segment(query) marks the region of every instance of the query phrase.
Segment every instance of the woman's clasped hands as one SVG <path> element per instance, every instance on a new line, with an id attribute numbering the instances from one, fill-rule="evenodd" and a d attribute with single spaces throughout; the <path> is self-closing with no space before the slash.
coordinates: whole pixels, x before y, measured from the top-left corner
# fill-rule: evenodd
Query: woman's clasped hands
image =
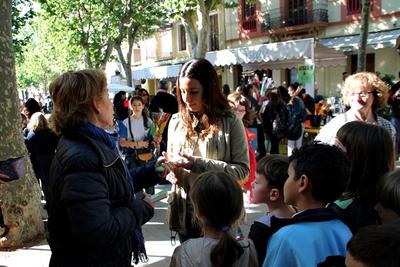
<path id="1" fill-rule="evenodd" d="M 164 173 L 166 180 L 167 180 L 173 184 L 175 184 L 179 181 L 175 173 L 176 169 L 178 168 L 182 168 L 187 170 L 191 170 L 193 168 L 194 162 L 194 157 L 190 155 L 183 153 L 179 152 L 178 156 L 179 156 L 177 159 L 173 160 L 170 158 L 167 152 L 162 152 L 162 156 L 158 158 L 157 162 L 160 166 L 164 167 Z"/>

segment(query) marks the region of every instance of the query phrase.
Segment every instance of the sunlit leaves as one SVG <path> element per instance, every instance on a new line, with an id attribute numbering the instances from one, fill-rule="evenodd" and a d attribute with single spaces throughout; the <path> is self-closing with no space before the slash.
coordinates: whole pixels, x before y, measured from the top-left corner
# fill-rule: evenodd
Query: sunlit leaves
<path id="1" fill-rule="evenodd" d="M 61 0 L 39 0 L 46 12 L 47 12 L 48 18 L 53 20 L 53 25 L 58 31 L 72 33 L 68 37 L 71 44 L 79 46 L 84 50 L 85 56 L 85 60 L 87 67 L 98 67 L 104 63 L 107 47 L 109 40 L 114 38 L 117 34 L 116 22 L 117 18 L 109 15 L 108 10 L 113 9 L 113 1 L 109 1 L 111 6 L 107 6 L 108 2 L 99 0 L 71 0 L 67 1 Z"/>
<path id="2" fill-rule="evenodd" d="M 49 82 L 56 76 L 68 70 L 72 70 L 83 65 L 83 59 L 78 56 L 83 52 L 79 48 L 68 43 L 68 36 L 71 34 L 67 31 L 61 32 L 56 30 L 51 26 L 52 21 L 47 20 L 39 13 L 32 21 L 31 25 L 24 27 L 22 34 L 32 35 L 30 42 L 23 48 L 24 60 L 17 62 L 16 68 L 17 70 L 17 82 L 18 88 L 24 90 L 31 87 L 40 88 L 47 88 Z"/>
<path id="3" fill-rule="evenodd" d="M 33 18 L 34 14 L 31 1 L 25 0 L 13 0 L 12 3 L 12 28 L 13 40 L 14 50 L 16 54 L 17 60 L 20 60 L 22 53 L 21 53 L 24 46 L 28 43 L 30 39 L 30 35 L 21 35 L 20 33 L 22 28 L 26 25 L 29 20 Z"/>

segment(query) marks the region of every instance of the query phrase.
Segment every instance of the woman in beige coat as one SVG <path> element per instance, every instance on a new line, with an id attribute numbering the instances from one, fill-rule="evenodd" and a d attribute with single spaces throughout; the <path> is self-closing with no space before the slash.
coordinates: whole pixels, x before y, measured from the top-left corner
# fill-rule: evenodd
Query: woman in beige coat
<path id="1" fill-rule="evenodd" d="M 172 117 L 169 125 L 167 153 L 163 153 L 169 162 L 165 164 L 166 169 L 170 171 L 166 178 L 171 182 L 182 189 L 184 195 L 189 193 L 191 186 L 200 173 L 211 170 L 223 171 L 235 178 L 238 182 L 246 178 L 249 174 L 249 158 L 245 130 L 242 121 L 231 110 L 227 99 L 223 96 L 215 69 L 206 59 L 193 59 L 182 66 L 177 84 L 177 97 L 179 105 L 179 112 Z M 191 238 L 199 237 L 201 233 L 200 228 L 192 223 L 193 208 L 190 201 L 186 198 L 185 211 L 181 213 L 183 221 L 178 231 L 181 242 Z"/>

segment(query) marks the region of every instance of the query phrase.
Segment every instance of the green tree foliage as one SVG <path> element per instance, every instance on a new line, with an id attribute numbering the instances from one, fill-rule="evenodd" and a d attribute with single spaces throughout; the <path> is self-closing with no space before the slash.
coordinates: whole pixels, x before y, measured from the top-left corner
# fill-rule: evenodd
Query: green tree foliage
<path id="1" fill-rule="evenodd" d="M 104 67 L 111 55 L 113 48 L 113 41 L 117 34 L 117 28 L 119 20 L 119 16 L 110 16 L 109 5 L 113 11 L 114 2 L 118 1 L 82 0 L 72 0 L 68 1 L 62 0 L 39 0 L 48 16 L 52 21 L 55 28 L 60 32 L 67 32 L 68 41 L 72 45 L 81 47 L 84 53 L 84 59 L 86 67 L 91 68 L 97 68 Z M 122 16 L 121 12 L 119 15 Z"/>
<path id="2" fill-rule="evenodd" d="M 136 41 L 155 33 L 158 29 L 167 25 L 167 13 L 161 9 L 161 0 L 117 0 L 113 2 L 113 6 L 109 6 L 110 14 L 120 18 L 118 25 L 118 34 L 114 41 L 115 46 L 121 63 L 125 70 L 128 86 L 132 86 L 132 77 L 131 66 L 133 47 Z M 127 45 L 125 55 L 122 46 L 125 41 Z"/>
<path id="3" fill-rule="evenodd" d="M 26 44 L 21 51 L 24 55 L 23 59 L 17 62 L 17 82 L 18 88 L 25 90 L 31 87 L 40 88 L 46 90 L 49 83 L 54 77 L 68 70 L 72 70 L 84 66 L 83 59 L 80 55 L 82 51 L 79 47 L 69 44 L 68 38 L 73 33 L 66 31 L 62 32 L 53 27 L 53 21 L 43 16 L 39 11 L 36 17 L 32 20 L 30 25 L 28 25 L 21 31 L 21 35 L 32 36 L 29 43 Z"/>
<path id="4" fill-rule="evenodd" d="M 13 0 L 12 3 L 12 24 L 13 44 L 15 53 L 18 61 L 22 56 L 22 50 L 24 46 L 28 43 L 30 39 L 30 35 L 21 35 L 20 33 L 23 28 L 34 15 L 34 13 L 31 1 L 25 0 Z"/>

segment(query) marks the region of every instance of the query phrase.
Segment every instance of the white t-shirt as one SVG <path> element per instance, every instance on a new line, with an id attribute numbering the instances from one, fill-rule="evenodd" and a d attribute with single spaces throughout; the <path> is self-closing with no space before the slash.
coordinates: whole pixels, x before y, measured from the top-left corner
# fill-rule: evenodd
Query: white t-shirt
<path id="1" fill-rule="evenodd" d="M 129 117 L 123 121 L 123 123 L 127 130 L 127 140 L 132 140 L 131 133 L 132 131 L 134 141 L 143 141 L 148 134 L 149 131 L 152 124 L 152 120 L 148 118 L 147 128 L 145 128 L 143 120 L 143 116 L 137 119 L 132 116 Z M 129 119 L 131 123 L 131 131 L 129 128 L 129 123 Z"/>
<path id="2" fill-rule="evenodd" d="M 202 238 L 190 239 L 186 241 L 174 250 L 174 251 L 170 265 L 170 267 L 211 267 L 212 265 L 210 257 L 211 252 L 214 247 L 219 241 L 208 237 L 204 237 Z M 231 267 L 240 267 L 244 266 L 249 267 L 258 267 L 256 252 L 254 245 L 252 241 L 247 239 L 242 240 L 238 242 L 243 248 L 243 254 L 236 261 Z"/>

